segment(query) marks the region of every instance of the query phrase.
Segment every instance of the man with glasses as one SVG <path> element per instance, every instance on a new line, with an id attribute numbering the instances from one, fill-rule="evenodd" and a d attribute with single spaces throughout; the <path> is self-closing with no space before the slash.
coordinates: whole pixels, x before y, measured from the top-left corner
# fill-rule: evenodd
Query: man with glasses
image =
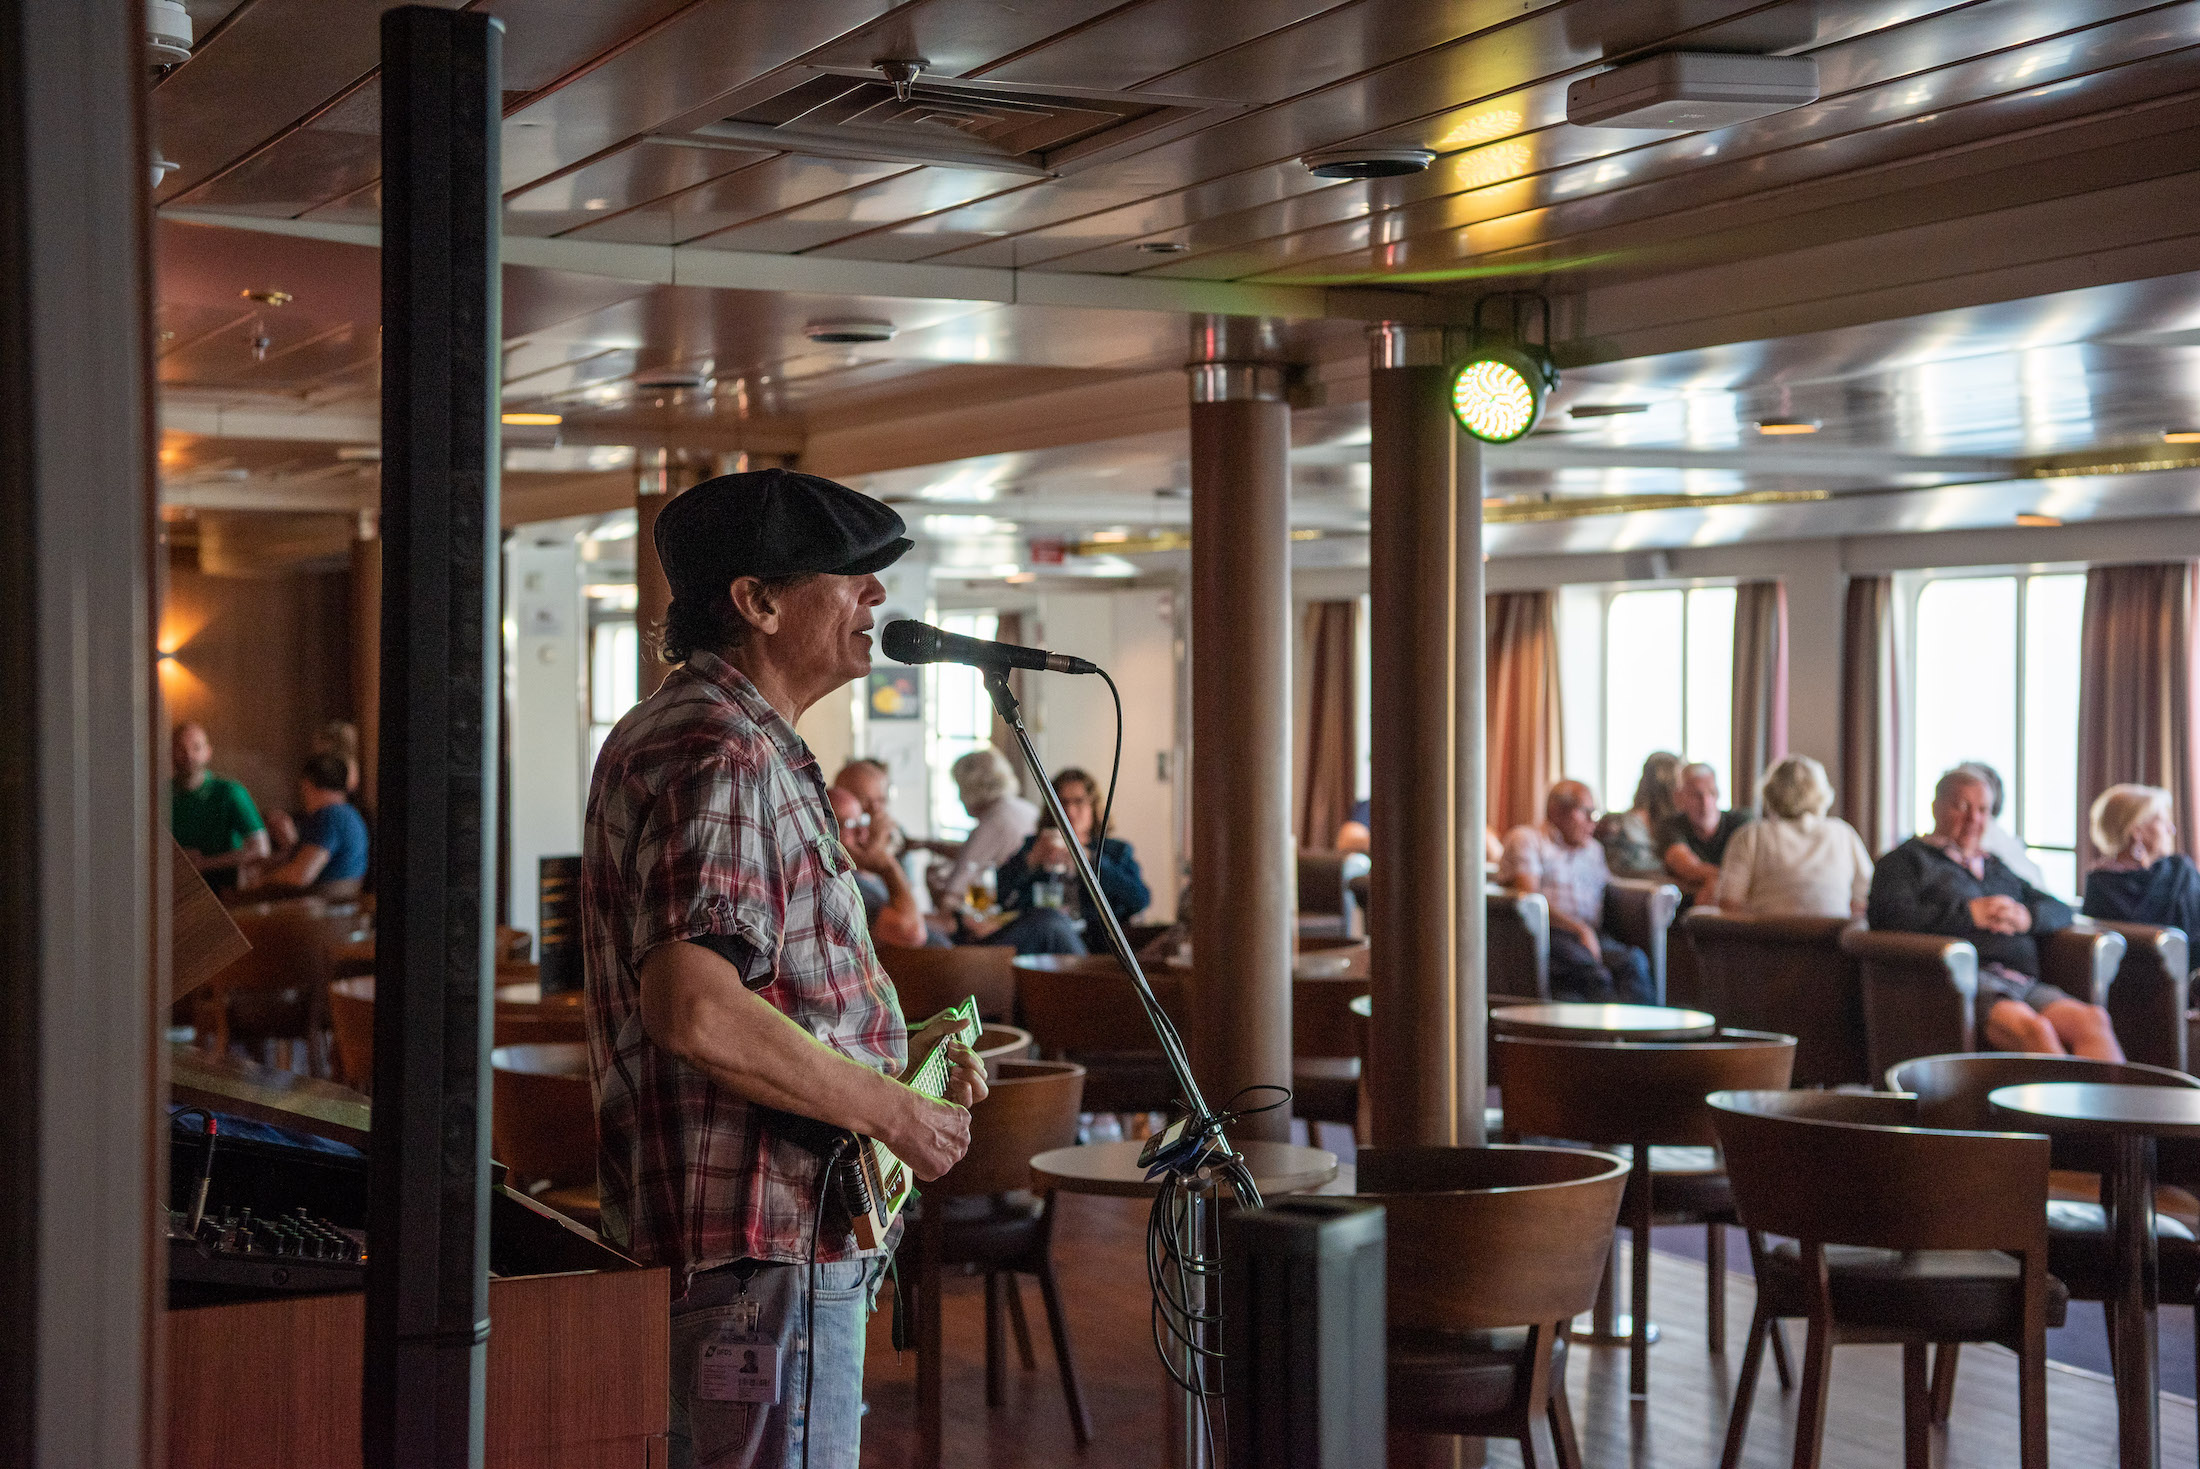
<path id="1" fill-rule="evenodd" d="M 1603 848 L 1594 835 L 1596 814 L 1593 794 L 1583 782 L 1564 779 L 1553 786 L 1546 800 L 1546 819 L 1541 825 L 1517 827 L 1507 836 L 1498 866 L 1498 883 L 1518 893 L 1541 893 L 1548 901 L 1550 918 L 1550 988 L 1554 1001 L 1656 1003 L 1648 961 L 1643 951 L 1600 931 L 1609 876 Z"/>

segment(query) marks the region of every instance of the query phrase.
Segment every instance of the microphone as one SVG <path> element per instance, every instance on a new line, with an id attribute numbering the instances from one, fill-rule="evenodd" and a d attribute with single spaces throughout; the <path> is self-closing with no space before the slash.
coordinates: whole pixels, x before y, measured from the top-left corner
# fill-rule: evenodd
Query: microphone
<path id="1" fill-rule="evenodd" d="M 1086 660 L 1041 649 L 968 637 L 913 620 L 899 619 L 885 625 L 880 643 L 886 655 L 904 664 L 951 662 L 991 669 L 1015 668 L 1071 674 L 1097 674 L 1098 666 Z"/>

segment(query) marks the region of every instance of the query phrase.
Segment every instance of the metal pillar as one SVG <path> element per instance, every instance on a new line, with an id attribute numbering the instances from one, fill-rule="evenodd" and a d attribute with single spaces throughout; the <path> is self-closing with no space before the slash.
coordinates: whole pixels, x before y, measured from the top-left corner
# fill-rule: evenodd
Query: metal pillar
<path id="1" fill-rule="evenodd" d="M 1384 324 L 1371 334 L 1370 413 L 1371 424 L 1372 874 L 1369 925 L 1374 951 L 1370 1080 L 1374 1140 L 1381 1145 L 1469 1145 L 1483 1142 L 1486 1006 L 1486 918 L 1483 898 L 1484 672 L 1479 447 L 1459 432 L 1449 412 L 1442 331 Z"/>
<path id="2" fill-rule="evenodd" d="M 150 231 L 143 123 L 143 5 L 127 0 L 0 0 L 0 445 L 0 838 L 0 1173 L 10 1192 L 0 1230 L 0 1464 L 58 1466 L 161 1463 L 158 1254 L 148 1210 L 165 1192 L 165 962 L 160 962 L 170 854 L 153 799 L 163 740 L 155 741 L 153 481 L 149 300 Z"/>
<path id="3" fill-rule="evenodd" d="M 384 589 L 376 1037 L 362 1430 L 368 1469 L 481 1464 L 487 1336 L 489 1037 L 495 814 L 492 786 L 497 688 L 498 427 L 500 22 L 485 15 L 412 6 L 382 16 Z"/>
<path id="4" fill-rule="evenodd" d="M 370 814 L 375 810 L 379 776 L 381 648 L 383 553 L 378 513 L 366 510 L 359 517 L 358 533 L 351 550 L 351 583 L 353 626 L 352 702 L 359 738 L 359 790 L 356 797 L 362 810 Z"/>
<path id="5" fill-rule="evenodd" d="M 1192 364 L 1190 430 L 1192 495 L 1192 928 L 1196 982 L 1191 985 L 1190 1047 L 1196 1075 L 1212 1106 L 1222 1110 L 1242 1088 L 1256 1084 L 1289 1086 L 1291 1074 L 1291 982 L 1295 925 L 1295 847 L 1291 826 L 1291 613 L 1289 571 L 1289 416 L 1281 364 L 1207 359 Z M 1289 1111 L 1280 1108 L 1236 1124 L 1239 1139 L 1289 1140 Z M 1211 323 L 1195 334 L 1195 351 L 1228 341 Z"/>

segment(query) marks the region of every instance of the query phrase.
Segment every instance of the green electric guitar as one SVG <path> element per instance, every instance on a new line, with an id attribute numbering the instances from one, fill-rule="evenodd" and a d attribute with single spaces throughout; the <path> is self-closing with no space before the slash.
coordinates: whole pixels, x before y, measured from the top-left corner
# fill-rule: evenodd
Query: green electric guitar
<path id="1" fill-rule="evenodd" d="M 883 1246 L 891 1226 L 915 1190 L 915 1174 L 881 1142 L 859 1135 L 839 1166 L 839 1182 L 859 1249 L 872 1250 Z M 947 1044 L 953 1040 L 974 1047 L 981 1029 L 974 995 L 943 1013 L 957 1020 L 957 1029 L 941 1038 L 923 1058 L 913 1058 L 905 1083 L 927 1097 L 942 1099 L 952 1067 Z"/>

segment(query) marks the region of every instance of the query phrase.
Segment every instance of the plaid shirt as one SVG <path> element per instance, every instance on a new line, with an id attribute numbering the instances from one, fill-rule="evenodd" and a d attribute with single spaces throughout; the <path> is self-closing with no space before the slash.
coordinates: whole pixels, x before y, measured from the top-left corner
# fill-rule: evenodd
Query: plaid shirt
<path id="1" fill-rule="evenodd" d="M 586 817 L 582 878 L 582 920 L 590 1058 L 598 1120 L 601 1203 L 605 1234 L 644 1263 L 670 1265 L 682 1290 L 689 1274 L 740 1258 L 796 1262 L 809 1260 L 820 1158 L 769 1121 L 778 1115 L 739 1098 L 652 1042 L 642 1026 L 639 969 L 650 951 L 667 942 L 728 935 L 746 952 L 742 982 L 827 1044 L 862 1064 L 897 1072 L 906 1057 L 906 1032 L 894 991 L 872 949 L 851 862 L 840 842 L 816 759 L 802 739 L 736 669 L 700 652 L 614 727 L 596 763 Z M 816 1245 L 820 1261 L 841 1260 L 857 1253 L 843 1217 Z"/>

